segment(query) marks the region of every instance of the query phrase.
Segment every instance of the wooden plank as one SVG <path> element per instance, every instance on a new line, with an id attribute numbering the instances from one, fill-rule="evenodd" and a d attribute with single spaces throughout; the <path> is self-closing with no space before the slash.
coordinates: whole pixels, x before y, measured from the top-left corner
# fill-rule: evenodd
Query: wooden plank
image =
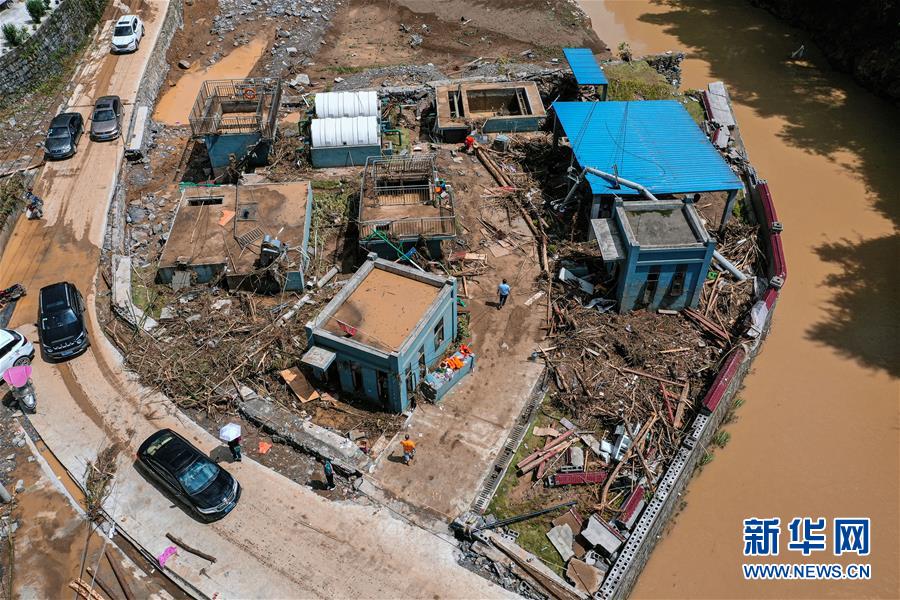
<path id="1" fill-rule="evenodd" d="M 299 400 L 304 404 L 313 400 L 317 399 L 321 396 L 309 382 L 306 377 L 300 369 L 296 367 L 292 367 L 279 373 L 284 381 Z"/>
<path id="2" fill-rule="evenodd" d="M 127 600 L 134 600 L 134 595 L 126 578 L 120 567 L 110 554 L 108 549 L 104 550 L 104 554 Z"/>

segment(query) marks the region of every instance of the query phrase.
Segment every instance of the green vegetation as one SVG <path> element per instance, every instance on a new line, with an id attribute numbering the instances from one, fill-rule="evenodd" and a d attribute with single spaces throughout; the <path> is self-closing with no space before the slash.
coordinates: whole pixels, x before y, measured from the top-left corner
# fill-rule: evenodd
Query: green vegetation
<path id="1" fill-rule="evenodd" d="M 553 504 L 544 497 L 529 493 L 533 484 L 530 477 L 520 479 L 517 475 L 515 465 L 536 448 L 544 446 L 544 439 L 533 435 L 533 428 L 551 425 L 552 419 L 540 413 L 529 428 L 493 498 L 487 511 L 500 519 L 506 518 L 541 509 Z M 513 524 L 509 528 L 519 533 L 518 545 L 537 556 L 558 574 L 562 575 L 564 568 L 561 558 L 546 536 L 551 526 L 550 521 L 559 514 L 552 513 L 544 516 Z"/>
<path id="2" fill-rule="evenodd" d="M 353 192 L 349 191 L 340 180 L 313 180 L 312 184 L 313 190 L 313 204 L 312 229 L 317 230 L 323 228 L 338 226 L 345 224 L 349 218 L 351 200 Z"/>
<path id="3" fill-rule="evenodd" d="M 30 16 L 35 23 L 39 23 L 48 10 L 43 1 L 44 0 L 28 0 L 26 3 L 26 8 Z"/>
<path id="4" fill-rule="evenodd" d="M 155 319 L 159 318 L 162 308 L 170 302 L 170 288 L 166 286 L 157 286 L 154 282 L 156 270 L 152 265 L 142 268 L 133 268 L 131 277 L 132 293 L 132 300 L 135 306 L 141 309 L 149 316 Z"/>
<path id="5" fill-rule="evenodd" d="M 350 66 L 336 66 L 329 69 L 334 73 L 339 74 L 355 74 L 363 71 L 370 68 L 374 68 L 376 67 Z"/>
<path id="6" fill-rule="evenodd" d="M 608 93 L 608 100 L 635 100 L 672 99 L 675 95 L 675 89 L 664 77 L 649 65 L 646 61 L 639 60 L 628 62 L 605 64 L 603 70 L 609 82 Z"/>
<path id="7" fill-rule="evenodd" d="M 2 26 L 2 33 L 7 43 L 12 47 L 17 47 L 23 44 L 27 39 L 29 35 L 27 28 L 23 26 L 19 27 L 11 23 L 7 23 Z"/>
<path id="8" fill-rule="evenodd" d="M 11 214 L 19 207 L 24 204 L 24 197 L 25 185 L 24 178 L 20 175 L 13 175 L 0 181 L 0 230 L 4 227 Z"/>
<path id="9" fill-rule="evenodd" d="M 632 60 L 633 56 L 630 46 L 627 42 L 623 41 L 618 45 L 617 50 L 619 58 L 624 61 L 629 62 Z"/>
<path id="10" fill-rule="evenodd" d="M 731 438 L 730 432 L 725 431 L 721 429 L 713 438 L 713 443 L 720 448 L 723 448 L 727 445 Z"/>
<path id="11" fill-rule="evenodd" d="M 705 451 L 704 455 L 701 458 L 699 462 L 700 467 L 706 466 L 714 460 L 714 456 L 710 451 Z"/>

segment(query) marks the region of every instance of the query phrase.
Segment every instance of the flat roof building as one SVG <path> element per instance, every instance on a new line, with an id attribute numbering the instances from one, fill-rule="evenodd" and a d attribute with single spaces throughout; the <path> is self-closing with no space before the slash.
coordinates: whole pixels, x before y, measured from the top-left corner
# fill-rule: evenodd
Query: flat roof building
<path id="1" fill-rule="evenodd" d="M 268 292 L 302 290 L 312 210 L 312 188 L 307 182 L 241 185 L 191 186 L 183 188 L 174 221 L 158 264 L 157 281 L 179 287 L 197 283 L 209 283 L 224 278 L 226 285 L 233 289 L 245 288 Z"/>
<path id="2" fill-rule="evenodd" d="M 398 413 L 408 408 L 416 392 L 453 343 L 457 332 L 456 279 L 438 276 L 378 258 L 373 252 L 343 288 L 306 327 L 309 349 L 301 362 L 313 369 L 315 375 L 345 392 L 363 397 L 382 410 Z"/>
<path id="3" fill-rule="evenodd" d="M 704 228 L 696 209 L 690 199 L 666 201 L 624 201 L 618 198 L 615 202 L 610 219 L 591 219 L 591 238 L 597 241 L 607 271 L 617 277 L 615 296 L 621 312 L 642 308 L 653 310 L 661 308 L 676 310 L 697 305 L 716 244 Z"/>

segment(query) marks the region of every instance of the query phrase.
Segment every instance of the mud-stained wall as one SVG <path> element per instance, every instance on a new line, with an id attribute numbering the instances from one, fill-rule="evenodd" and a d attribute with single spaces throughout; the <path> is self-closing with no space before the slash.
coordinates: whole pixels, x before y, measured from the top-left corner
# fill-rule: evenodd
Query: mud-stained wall
<path id="1" fill-rule="evenodd" d="M 62 71 L 64 62 L 68 55 L 80 48 L 89 38 L 105 7 L 108 0 L 65 0 L 21 46 L 11 49 L 0 58 L 0 94 L 17 96 Z"/>

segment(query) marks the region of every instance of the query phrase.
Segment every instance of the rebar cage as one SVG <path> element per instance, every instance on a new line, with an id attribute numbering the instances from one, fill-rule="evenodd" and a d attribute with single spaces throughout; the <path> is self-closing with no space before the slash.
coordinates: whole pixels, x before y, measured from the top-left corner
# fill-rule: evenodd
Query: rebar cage
<path id="1" fill-rule="evenodd" d="M 203 83 L 190 113 L 190 122 L 193 136 L 222 134 L 245 134 L 259 132 L 263 139 L 272 139 L 274 136 L 282 90 L 280 78 L 251 78 L 236 80 L 210 80 Z"/>

